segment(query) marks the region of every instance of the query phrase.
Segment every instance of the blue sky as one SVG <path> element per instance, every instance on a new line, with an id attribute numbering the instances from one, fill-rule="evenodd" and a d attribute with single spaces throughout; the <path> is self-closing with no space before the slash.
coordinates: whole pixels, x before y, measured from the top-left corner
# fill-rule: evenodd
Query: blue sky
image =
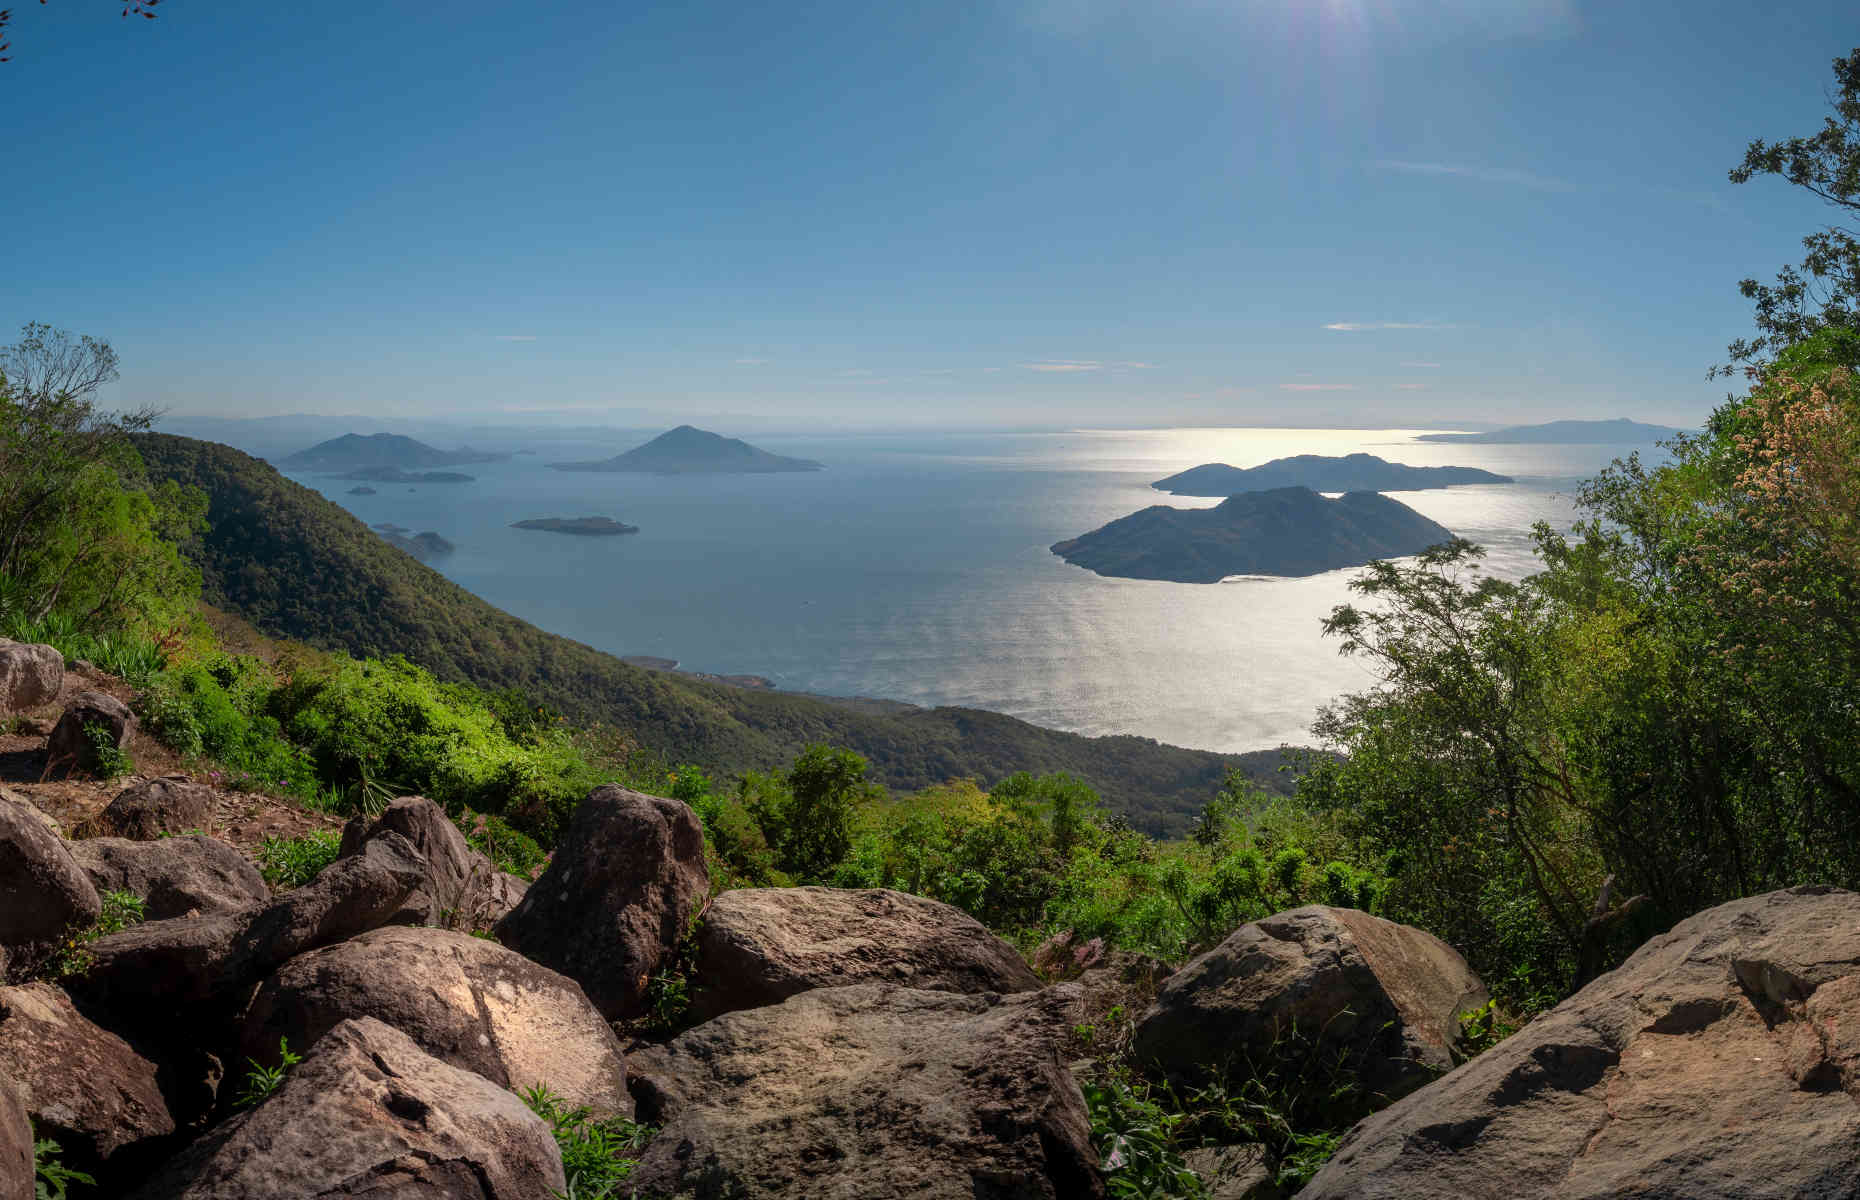
<path id="1" fill-rule="evenodd" d="M 199 414 L 338 413 L 522 421 L 603 421 L 640 413 L 731 417 L 746 427 L 1437 423 L 1615 416 L 1695 424 L 1725 390 L 1704 373 L 1750 324 L 1735 282 L 1791 261 L 1825 209 L 1779 183 L 1727 184 L 1749 138 L 1809 132 L 1822 118 L 1831 59 L 1860 41 L 1851 4 L 1578 3 L 1573 0 L 1013 0 L 939 3 L 298 5 L 165 0 L 159 21 L 121 20 L 96 0 L 17 5 L 0 97 L 9 115 L 0 332 L 31 319 L 110 338 L 125 363 L 115 399 Z"/>

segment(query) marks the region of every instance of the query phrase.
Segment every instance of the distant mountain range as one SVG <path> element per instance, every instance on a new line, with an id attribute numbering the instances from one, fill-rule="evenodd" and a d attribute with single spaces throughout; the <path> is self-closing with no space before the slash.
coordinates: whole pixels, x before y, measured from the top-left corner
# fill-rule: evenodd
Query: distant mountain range
<path id="1" fill-rule="evenodd" d="M 549 464 L 556 469 L 570 471 L 669 474 L 727 473 L 784 473 L 822 470 L 823 465 L 815 461 L 778 455 L 759 449 L 739 439 L 729 438 L 683 424 L 635 448 L 607 460 Z"/>
<path id="2" fill-rule="evenodd" d="M 1600 444 L 1645 445 L 1669 439 L 1686 431 L 1675 428 L 1640 423 L 1625 419 L 1607 420 L 1564 420 L 1535 425 L 1516 426 L 1483 433 L 1440 433 L 1419 435 L 1416 440 L 1424 442 L 1474 444 Z"/>
<path id="3" fill-rule="evenodd" d="M 1398 502 L 1373 492 L 1352 492 L 1331 500 L 1308 488 L 1291 487 L 1237 494 L 1208 509 L 1179 509 L 1159 504 L 1121 518 L 1083 536 L 1053 545 L 1051 550 L 1069 562 L 1106 576 L 1212 584 L 1234 575 L 1304 576 L 1416 553 L 1452 538 L 1451 531 Z"/>
<path id="4" fill-rule="evenodd" d="M 278 463 L 280 469 L 332 473 L 395 470 L 401 471 L 503 461 L 509 458 L 508 454 L 479 452 L 468 449 L 443 451 L 406 436 L 384 433 L 363 436 L 350 432 L 289 456 Z M 351 478 L 381 478 L 352 473 Z"/>
<path id="5" fill-rule="evenodd" d="M 1512 478 L 1472 467 L 1419 467 L 1393 463 L 1363 452 L 1340 457 L 1307 455 L 1280 458 L 1246 470 L 1216 463 L 1201 465 L 1152 483 L 1152 487 L 1172 494 L 1191 496 L 1232 496 L 1240 493 L 1288 487 L 1308 488 L 1320 492 L 1411 490 L 1440 488 L 1464 484 L 1512 483 Z"/>

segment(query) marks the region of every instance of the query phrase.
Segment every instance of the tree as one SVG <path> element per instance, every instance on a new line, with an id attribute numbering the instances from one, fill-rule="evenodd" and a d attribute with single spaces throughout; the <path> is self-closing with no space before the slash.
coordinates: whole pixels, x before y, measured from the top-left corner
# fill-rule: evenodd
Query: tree
<path id="1" fill-rule="evenodd" d="M 868 762 L 853 750 L 816 745 L 807 746 L 786 773 L 746 774 L 740 784 L 741 801 L 778 855 L 780 870 L 799 879 L 816 880 L 826 877 L 851 851 L 855 821 L 861 809 L 883 797 L 883 788 L 867 779 Z"/>
<path id="2" fill-rule="evenodd" d="M 1745 278 L 1739 286 L 1743 295 L 1755 302 L 1758 336 L 1733 342 L 1728 351 L 1733 362 L 1761 366 L 1768 357 L 1824 328 L 1854 329 L 1860 322 L 1860 241 L 1853 230 L 1832 225 L 1804 237 L 1805 257 L 1797 267 L 1784 267 L 1773 284 Z M 1749 143 L 1743 162 L 1728 174 L 1732 183 L 1743 184 L 1760 175 L 1778 176 L 1822 199 L 1847 220 L 1860 215 L 1860 47 L 1833 62 L 1836 90 L 1831 100 L 1832 113 L 1816 133 L 1775 142 L 1758 139 Z M 1860 357 L 1844 365 L 1860 366 Z M 1716 369 L 1728 374 L 1730 366 Z"/>

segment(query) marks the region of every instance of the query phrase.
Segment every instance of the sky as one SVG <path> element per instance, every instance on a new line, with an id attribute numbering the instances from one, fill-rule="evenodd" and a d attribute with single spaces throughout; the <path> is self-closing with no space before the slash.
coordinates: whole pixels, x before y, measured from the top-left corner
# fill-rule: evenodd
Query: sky
<path id="1" fill-rule="evenodd" d="M 16 5 L 0 87 L 7 125 L 0 333 L 33 320 L 111 340 L 124 364 L 111 401 L 216 416 L 317 413 L 521 423 L 591 423 L 662 414 L 788 429 L 1234 425 L 1473 426 L 1578 416 L 1696 425 L 1726 391 L 1705 373 L 1751 325 L 1736 282 L 1799 258 L 1801 237 L 1830 218 L 1821 203 L 1774 180 L 1727 183 L 1749 139 L 1812 132 L 1826 110 L 1830 60 L 1860 42 L 1852 3 L 1586 3 L 1570 0 L 945 0 L 934 3 L 297 4 L 164 0 L 157 20 L 124 19 L 98 0 Z"/>

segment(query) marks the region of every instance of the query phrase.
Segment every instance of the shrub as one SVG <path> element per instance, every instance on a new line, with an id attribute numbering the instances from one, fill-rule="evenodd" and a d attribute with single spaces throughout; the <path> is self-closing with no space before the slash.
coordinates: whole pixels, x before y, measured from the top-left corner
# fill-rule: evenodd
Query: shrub
<path id="1" fill-rule="evenodd" d="M 240 1094 L 235 1101 L 236 1107 L 243 1108 L 255 1107 L 273 1094 L 282 1083 L 289 1070 L 302 1061 L 302 1057 L 289 1049 L 287 1038 L 280 1037 L 278 1063 L 274 1066 L 265 1065 L 252 1058 L 247 1059 L 248 1068 Z"/>
<path id="2" fill-rule="evenodd" d="M 262 840 L 257 851 L 258 862 L 265 880 L 275 889 L 288 890 L 305 884 L 338 857 L 341 835 L 334 830 L 316 830 L 294 839 L 272 837 Z"/>
<path id="3" fill-rule="evenodd" d="M 49 973 L 54 979 L 81 973 L 90 966 L 89 944 L 104 936 L 124 930 L 142 922 L 145 918 L 145 903 L 140 897 L 125 891 L 112 891 L 102 894 L 100 916 L 88 925 L 70 932 L 51 960 Z"/>
<path id="4" fill-rule="evenodd" d="M 580 1200 L 599 1200 L 620 1195 L 616 1190 L 636 1166 L 636 1156 L 655 1132 L 653 1128 L 622 1117 L 597 1118 L 586 1106 L 572 1106 L 541 1082 L 519 1093 L 526 1105 L 549 1125 L 559 1149 L 568 1189 L 565 1195 Z"/>
<path id="5" fill-rule="evenodd" d="M 468 813 L 464 825 L 467 840 L 471 847 L 489 859 L 498 869 L 532 882 L 548 860 L 548 855 L 536 841 L 513 828 L 502 818 L 492 814 Z"/>

